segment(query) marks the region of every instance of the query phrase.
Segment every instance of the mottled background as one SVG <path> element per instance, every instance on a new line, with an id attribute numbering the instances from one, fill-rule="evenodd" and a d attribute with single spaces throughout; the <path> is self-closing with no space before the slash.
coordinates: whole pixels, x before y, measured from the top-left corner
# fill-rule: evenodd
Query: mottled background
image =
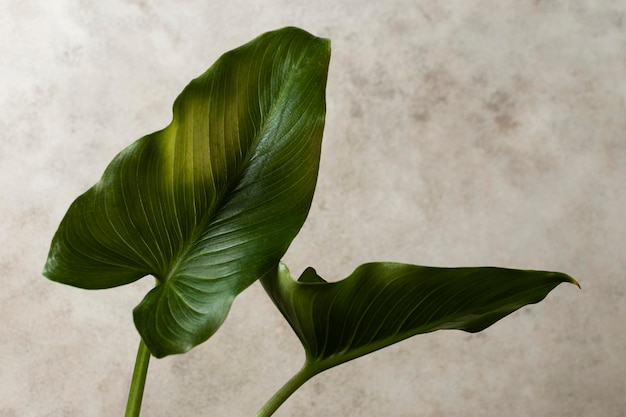
<path id="1" fill-rule="evenodd" d="M 311 264 L 330 280 L 341 279 L 364 261 L 387 260 L 442 266 L 489 265 L 565 271 L 578 279 L 584 289 L 562 284 L 541 304 L 527 307 L 478 335 L 449 330 L 417 337 L 318 375 L 293 396 L 275 416 L 436 417 L 623 416 L 626 411 L 625 379 L 626 371 L 626 256 L 626 5 L 622 0 L 552 1 L 456 1 L 271 0 L 262 2 L 190 0 L 107 0 L 3 0 L 0 16 L 0 320 L 0 416 L 122 416 L 138 339 L 130 312 L 152 285 L 150 278 L 116 289 L 91 293 L 49 282 L 40 275 L 52 235 L 71 201 L 96 181 L 111 158 L 132 141 L 169 124 L 172 102 L 188 81 L 201 73 L 222 54 L 267 31 L 291 24 L 332 40 L 333 53 L 328 86 L 328 114 L 319 184 L 308 221 L 284 259 L 295 275 Z M 143 408 L 145 417 L 250 416 L 300 366 L 303 356 L 297 339 L 256 284 L 238 298 L 226 323 L 212 339 L 185 355 L 152 361 Z"/>

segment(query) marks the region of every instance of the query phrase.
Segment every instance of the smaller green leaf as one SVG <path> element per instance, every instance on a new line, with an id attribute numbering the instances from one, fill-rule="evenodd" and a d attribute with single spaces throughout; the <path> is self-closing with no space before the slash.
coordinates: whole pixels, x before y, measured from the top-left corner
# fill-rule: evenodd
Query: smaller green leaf
<path id="1" fill-rule="evenodd" d="M 265 289 L 288 321 L 303 344 L 307 358 L 305 369 L 311 375 L 369 353 L 415 335 L 442 329 L 457 329 L 469 332 L 479 332 L 523 306 L 541 301 L 553 289 L 562 282 L 578 283 L 567 275 L 555 272 L 517 270 L 491 267 L 440 268 L 394 263 L 370 263 L 358 267 L 347 279 L 329 284 L 311 268 L 306 269 L 297 282 L 293 280 L 286 266 L 281 264 L 277 274 L 265 276 L 262 280 Z"/>

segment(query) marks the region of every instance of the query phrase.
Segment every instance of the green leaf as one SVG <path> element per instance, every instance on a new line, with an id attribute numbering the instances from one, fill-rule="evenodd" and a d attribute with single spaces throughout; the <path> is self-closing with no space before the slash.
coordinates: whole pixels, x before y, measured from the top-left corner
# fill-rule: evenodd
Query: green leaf
<path id="1" fill-rule="evenodd" d="M 172 122 L 164 129 L 139 139 L 114 158 L 99 181 L 72 204 L 53 239 L 43 274 L 52 280 L 83 288 L 98 289 L 123 285 L 152 274 L 159 283 L 134 310 L 135 324 L 152 353 L 157 357 L 184 352 L 209 338 L 223 322 L 235 296 L 264 274 L 275 273 L 278 263 L 307 216 L 316 183 L 325 113 L 325 90 L 330 52 L 330 42 L 296 28 L 284 28 L 261 36 L 247 44 L 223 55 L 209 70 L 189 84 L 174 102 Z"/>
<path id="2" fill-rule="evenodd" d="M 395 263 L 370 263 L 358 267 L 347 279 L 329 284 L 311 268 L 306 269 L 297 282 L 292 279 L 286 265 L 280 264 L 277 274 L 268 275 L 261 280 L 269 295 L 295 331 L 306 351 L 306 361 L 303 373 L 309 377 L 322 371 L 415 335 L 442 329 L 457 329 L 469 332 L 478 332 L 525 305 L 539 302 L 561 282 L 578 283 L 564 273 L 516 270 L 490 267 L 462 268 L 437 268 Z"/>

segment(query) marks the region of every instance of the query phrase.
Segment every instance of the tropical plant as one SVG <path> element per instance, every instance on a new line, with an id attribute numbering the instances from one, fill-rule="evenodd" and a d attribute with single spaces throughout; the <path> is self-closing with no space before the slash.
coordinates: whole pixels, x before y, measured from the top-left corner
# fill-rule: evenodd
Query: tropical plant
<path id="1" fill-rule="evenodd" d="M 301 341 L 307 356 L 303 368 L 261 408 L 257 416 L 269 416 L 305 381 L 322 371 L 417 334 L 443 329 L 458 329 L 476 333 L 525 305 L 538 302 L 561 282 L 578 283 L 562 273 L 491 268 L 436 268 L 394 263 L 372 263 L 359 266 L 346 280 L 328 283 L 309 267 L 296 282 L 280 260 L 308 215 L 317 179 L 325 114 L 325 93 L 331 43 L 297 28 L 284 28 L 261 36 L 223 56 L 202 75 L 191 82 L 174 102 L 172 122 L 165 128 L 133 142 L 113 159 L 99 181 L 73 202 L 53 238 L 44 272 L 46 278 L 80 288 L 101 289 L 125 285 L 151 274 L 157 283 L 134 310 L 134 321 L 141 337 L 126 413 L 127 417 L 139 415 L 149 358 L 180 354 L 209 339 L 225 320 L 234 298 L 258 279 Z"/>

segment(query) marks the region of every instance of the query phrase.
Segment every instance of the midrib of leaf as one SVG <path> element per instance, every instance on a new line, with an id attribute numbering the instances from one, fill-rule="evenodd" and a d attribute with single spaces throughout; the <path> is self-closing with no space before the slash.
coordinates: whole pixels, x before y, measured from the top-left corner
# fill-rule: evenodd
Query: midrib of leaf
<path id="1" fill-rule="evenodd" d="M 263 137 L 269 121 L 273 120 L 275 116 L 279 113 L 280 106 L 288 95 L 288 92 L 295 81 L 297 76 L 289 76 L 281 86 L 264 117 L 263 114 L 263 108 L 259 102 L 259 108 L 261 115 L 260 125 L 258 129 L 255 129 L 256 133 L 241 162 L 238 171 L 235 175 L 236 179 L 230 182 L 229 186 L 218 198 L 212 209 L 201 215 L 200 220 L 193 229 L 191 234 L 184 242 L 168 272 L 162 280 L 157 277 L 161 283 L 165 283 L 177 275 L 180 269 L 185 263 L 195 246 L 201 239 L 212 219 L 216 213 L 223 209 L 230 199 L 234 197 L 234 192 L 239 186 L 244 178 L 251 161 L 254 157 Z M 303 58 L 300 58 L 292 67 L 298 68 Z M 252 116 L 250 120 L 251 125 L 256 128 Z M 258 91 L 259 101 L 262 93 Z M 237 127 L 237 134 L 239 135 L 239 127 Z M 176 204 L 174 204 L 174 209 L 176 212 Z M 194 204 L 194 211 L 197 205 Z M 262 63 L 257 66 L 261 67 Z M 249 109 L 253 106 L 248 106 Z"/>

